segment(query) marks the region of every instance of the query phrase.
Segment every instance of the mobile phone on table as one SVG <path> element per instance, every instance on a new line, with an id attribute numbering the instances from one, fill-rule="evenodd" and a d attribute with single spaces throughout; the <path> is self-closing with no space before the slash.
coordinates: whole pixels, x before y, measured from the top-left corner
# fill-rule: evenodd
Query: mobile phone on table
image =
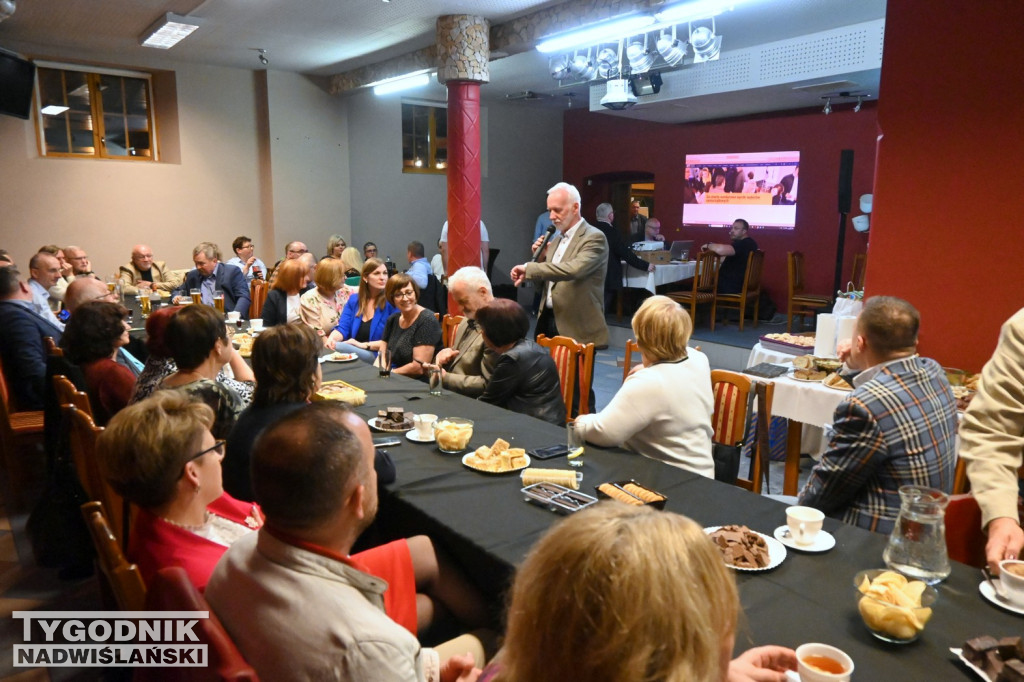
<path id="1" fill-rule="evenodd" d="M 394 436 L 381 436 L 379 437 L 373 437 L 373 443 L 375 448 L 387 447 L 401 445 L 401 438 Z"/>
<path id="2" fill-rule="evenodd" d="M 569 451 L 567 444 L 559 444 L 527 451 L 531 458 L 542 460 L 550 459 L 567 455 Z"/>

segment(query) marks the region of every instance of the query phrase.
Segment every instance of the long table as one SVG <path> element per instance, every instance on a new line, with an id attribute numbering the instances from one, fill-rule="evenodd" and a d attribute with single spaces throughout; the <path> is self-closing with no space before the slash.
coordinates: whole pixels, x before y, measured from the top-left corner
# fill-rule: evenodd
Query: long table
<path id="1" fill-rule="evenodd" d="M 906 646 L 887 645 L 874 638 L 864 626 L 857 611 L 852 579 L 857 570 L 884 566 L 881 557 L 887 538 L 828 518 L 824 528 L 836 537 L 837 546 L 825 554 L 806 554 L 790 550 L 785 561 L 771 572 L 736 574 L 745 615 L 737 634 L 737 652 L 752 646 L 771 643 L 795 647 L 804 642 L 826 642 L 844 649 L 856 663 L 856 680 L 971 680 L 947 649 L 980 634 L 1003 636 L 1020 633 L 1022 619 L 988 604 L 979 594 L 980 571 L 955 562 L 951 576 L 937 587 L 940 595 L 931 621 L 918 641 Z M 398 478 L 382 495 L 380 521 L 395 533 L 427 532 L 450 552 L 499 609 L 514 569 L 537 539 L 561 517 L 523 501 L 518 475 L 486 475 L 462 467 L 459 456 L 442 454 L 432 445 L 406 441 L 389 450 L 397 465 Z M 590 492 L 601 482 L 633 478 L 669 497 L 666 509 L 689 516 L 704 526 L 740 523 L 768 535 L 785 522 L 784 504 L 621 450 L 587 446 L 581 491 Z M 323 365 L 325 380 L 342 379 L 367 391 L 367 403 L 355 410 L 366 418 L 387 406 L 401 406 L 410 411 L 471 418 L 476 424 L 470 448 L 492 443 L 498 436 L 527 449 L 564 441 L 562 428 L 447 392 L 439 397 L 429 395 L 425 384 L 402 377 L 378 379 L 376 369 L 357 363 Z M 556 459 L 540 465 L 552 468 L 565 468 L 565 461 Z"/>

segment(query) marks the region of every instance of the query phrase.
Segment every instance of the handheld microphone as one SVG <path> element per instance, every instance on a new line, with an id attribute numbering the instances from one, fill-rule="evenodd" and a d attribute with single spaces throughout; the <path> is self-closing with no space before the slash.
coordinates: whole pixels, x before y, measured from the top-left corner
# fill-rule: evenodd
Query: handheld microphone
<path id="1" fill-rule="evenodd" d="M 548 226 L 547 230 L 541 243 L 538 248 L 533 254 L 531 262 L 536 262 L 546 247 L 548 242 L 556 230 L 555 226 L 553 224 Z"/>

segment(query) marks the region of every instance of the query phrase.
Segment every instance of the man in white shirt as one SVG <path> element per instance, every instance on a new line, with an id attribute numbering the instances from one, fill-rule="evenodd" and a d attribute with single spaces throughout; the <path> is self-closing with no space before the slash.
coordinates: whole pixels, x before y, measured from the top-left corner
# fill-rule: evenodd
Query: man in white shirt
<path id="1" fill-rule="evenodd" d="M 258 258 L 254 256 L 254 245 L 251 239 L 246 236 L 239 236 L 234 241 L 232 245 L 236 256 L 225 262 L 241 269 L 247 283 L 251 283 L 253 279 L 257 277 L 261 278 L 265 277 L 267 271 L 264 263 Z"/>
<path id="2" fill-rule="evenodd" d="M 30 259 L 29 266 L 30 278 L 28 284 L 32 294 L 32 305 L 37 315 L 41 317 L 60 329 L 64 330 L 64 324 L 57 319 L 50 305 L 50 295 L 48 291 L 61 278 L 59 261 L 56 257 L 44 252 L 38 252 Z"/>
<path id="3" fill-rule="evenodd" d="M 486 270 L 489 253 L 489 236 L 484 222 L 480 220 L 480 268 Z M 444 221 L 439 241 L 441 251 L 442 261 L 446 275 L 448 271 L 448 259 L 449 255 L 448 244 L 448 221 Z"/>

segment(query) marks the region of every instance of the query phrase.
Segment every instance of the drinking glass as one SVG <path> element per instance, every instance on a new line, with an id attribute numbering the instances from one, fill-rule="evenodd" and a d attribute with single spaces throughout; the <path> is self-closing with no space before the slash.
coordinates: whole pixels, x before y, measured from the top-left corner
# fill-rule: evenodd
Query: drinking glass
<path id="1" fill-rule="evenodd" d="M 379 354 L 379 377 L 386 379 L 390 378 L 391 372 L 391 361 L 392 359 L 390 350 L 386 349 Z"/>
<path id="2" fill-rule="evenodd" d="M 225 313 L 225 309 L 224 292 L 221 290 L 215 290 L 213 294 L 213 300 L 215 308 L 223 315 Z"/>
<path id="3" fill-rule="evenodd" d="M 148 319 L 151 312 L 151 300 L 148 294 L 144 292 L 139 294 L 138 299 L 141 311 L 141 315 L 143 319 Z"/>
<path id="4" fill-rule="evenodd" d="M 575 422 L 571 422 L 566 425 L 567 433 L 567 445 L 569 450 L 568 457 L 568 462 L 570 466 L 579 468 L 583 466 L 583 455 L 585 448 L 585 441 L 582 427 L 578 426 Z"/>
<path id="5" fill-rule="evenodd" d="M 197 288 L 190 289 L 190 294 L 193 304 L 201 304 L 202 300 L 201 293 L 201 289 Z"/>
<path id="6" fill-rule="evenodd" d="M 431 395 L 439 396 L 442 395 L 442 381 L 441 368 L 437 365 L 427 365 L 425 368 L 428 374 L 429 391 Z"/>

